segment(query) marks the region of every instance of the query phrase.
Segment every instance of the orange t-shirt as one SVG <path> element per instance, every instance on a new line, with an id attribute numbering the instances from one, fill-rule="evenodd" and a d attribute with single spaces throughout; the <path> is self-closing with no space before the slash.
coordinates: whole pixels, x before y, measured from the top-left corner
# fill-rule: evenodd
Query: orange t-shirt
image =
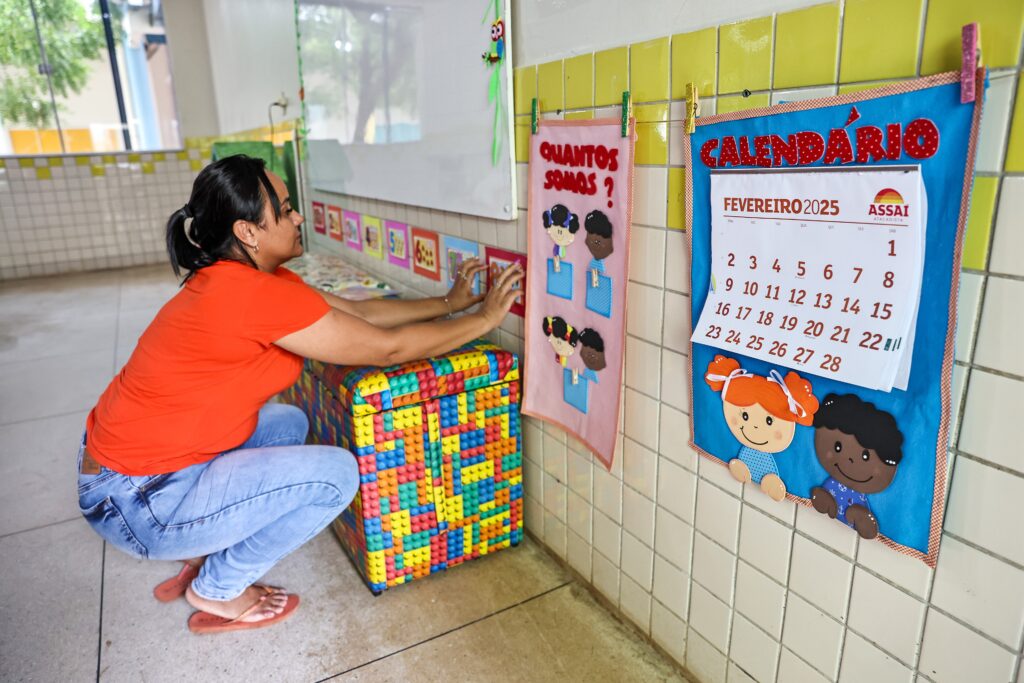
<path id="1" fill-rule="evenodd" d="M 319 320 L 331 309 L 323 297 L 289 270 L 280 267 L 273 275 L 233 261 L 220 261 L 197 272 L 179 292 L 164 305 L 140 339 L 127 364 L 112 381 L 86 419 L 88 450 L 101 464 L 127 475 L 145 475 L 172 472 L 210 459 L 245 442 L 255 430 L 259 410 L 270 397 L 294 383 L 301 372 L 302 358 L 272 343 Z"/>

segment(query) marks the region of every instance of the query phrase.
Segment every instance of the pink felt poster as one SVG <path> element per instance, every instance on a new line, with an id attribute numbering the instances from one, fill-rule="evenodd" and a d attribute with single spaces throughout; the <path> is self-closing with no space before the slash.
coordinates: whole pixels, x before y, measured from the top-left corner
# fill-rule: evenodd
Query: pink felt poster
<path id="1" fill-rule="evenodd" d="M 628 136 L 623 137 L 620 119 L 542 122 L 538 133 L 531 136 L 528 224 L 528 263 L 523 413 L 559 425 L 586 445 L 610 469 L 618 434 L 625 337 L 629 234 L 631 221 L 634 136 L 631 120 Z"/>

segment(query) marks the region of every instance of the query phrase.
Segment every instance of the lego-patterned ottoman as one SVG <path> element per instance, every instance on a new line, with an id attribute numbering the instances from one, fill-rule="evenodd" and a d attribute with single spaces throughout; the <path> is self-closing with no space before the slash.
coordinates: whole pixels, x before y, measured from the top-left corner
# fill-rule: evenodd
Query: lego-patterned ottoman
<path id="1" fill-rule="evenodd" d="M 299 381 L 283 394 L 284 401 L 300 406 L 309 416 L 313 441 L 343 446 L 357 455 L 361 479 L 360 489 L 350 507 L 334 522 L 333 529 L 374 594 L 520 542 L 523 533 L 522 448 L 519 408 L 519 365 L 517 356 L 481 339 L 440 357 L 385 368 L 336 366 L 308 360 Z"/>

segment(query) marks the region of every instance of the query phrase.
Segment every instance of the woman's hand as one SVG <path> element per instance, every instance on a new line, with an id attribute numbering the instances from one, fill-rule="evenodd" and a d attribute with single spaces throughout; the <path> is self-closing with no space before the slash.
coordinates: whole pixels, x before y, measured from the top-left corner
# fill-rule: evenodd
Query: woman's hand
<path id="1" fill-rule="evenodd" d="M 476 258 L 471 258 L 461 263 L 455 278 L 455 283 L 446 296 L 452 312 L 460 312 L 484 300 L 485 295 L 475 295 L 472 290 L 472 284 L 476 275 L 487 268 Z"/>
<path id="2" fill-rule="evenodd" d="M 480 313 L 487 320 L 490 330 L 498 326 L 508 313 L 512 305 L 520 297 L 525 295 L 525 291 L 515 286 L 521 283 L 525 275 L 520 264 L 516 263 L 507 268 L 498 276 L 493 285 L 486 295 Z"/>

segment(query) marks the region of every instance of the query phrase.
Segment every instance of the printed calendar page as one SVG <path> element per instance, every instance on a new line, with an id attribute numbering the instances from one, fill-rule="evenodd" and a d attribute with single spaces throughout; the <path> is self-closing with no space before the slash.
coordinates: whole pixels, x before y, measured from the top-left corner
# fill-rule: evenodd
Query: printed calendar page
<path id="1" fill-rule="evenodd" d="M 711 286 L 691 341 L 871 389 L 905 388 L 912 356 L 913 330 L 921 288 L 926 200 L 918 167 L 890 167 L 885 169 L 826 171 L 736 171 L 711 174 L 712 244 Z"/>

